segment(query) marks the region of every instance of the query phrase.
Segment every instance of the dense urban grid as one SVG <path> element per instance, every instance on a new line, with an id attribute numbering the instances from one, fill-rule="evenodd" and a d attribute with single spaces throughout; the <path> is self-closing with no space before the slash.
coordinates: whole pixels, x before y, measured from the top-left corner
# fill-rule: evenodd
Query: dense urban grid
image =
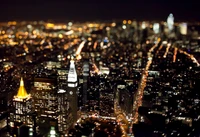
<path id="1" fill-rule="evenodd" d="M 199 92 L 200 86 L 200 23 L 174 22 L 173 14 L 170 14 L 165 22 L 127 20 L 107 22 L 88 22 L 84 23 L 74 22 L 61 23 L 37 21 L 33 22 L 17 22 L 15 21 L 0 23 L 0 89 L 0 137 L 64 137 L 68 136 L 79 137 L 174 137 L 200 137 L 200 96 Z"/>

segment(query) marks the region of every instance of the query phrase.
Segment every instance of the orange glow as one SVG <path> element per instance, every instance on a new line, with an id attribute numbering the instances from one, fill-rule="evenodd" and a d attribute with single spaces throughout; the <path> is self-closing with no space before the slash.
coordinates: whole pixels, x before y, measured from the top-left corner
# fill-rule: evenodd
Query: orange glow
<path id="1" fill-rule="evenodd" d="M 99 70 L 97 66 L 96 67 L 96 63 L 95 65 L 93 62 L 94 70 L 97 74 L 99 74 Z"/>
<path id="2" fill-rule="evenodd" d="M 174 53 L 173 58 L 173 62 L 177 62 L 176 61 L 177 50 L 179 49 L 175 48 L 174 49 Z"/>
<path id="3" fill-rule="evenodd" d="M 94 44 L 94 48 L 95 50 L 97 46 L 97 42 L 95 42 Z"/>
<path id="4" fill-rule="evenodd" d="M 193 55 L 186 52 L 187 51 L 179 50 L 179 52 L 184 54 L 189 58 L 196 64 L 198 65 L 196 66 L 200 66 L 200 65 L 197 60 Z"/>
<path id="5" fill-rule="evenodd" d="M 88 27 L 94 27 L 94 25 L 93 24 L 89 24 Z"/>
<path id="6" fill-rule="evenodd" d="M 123 20 L 123 24 L 126 24 L 128 22 L 125 20 Z"/>
<path id="7" fill-rule="evenodd" d="M 158 52 L 162 49 L 163 45 L 160 45 L 159 49 L 157 50 L 156 54 L 158 54 Z"/>
<path id="8" fill-rule="evenodd" d="M 15 21 L 11 21 L 13 22 L 8 22 L 8 25 L 16 25 L 18 23 Z"/>
<path id="9" fill-rule="evenodd" d="M 158 45 L 161 40 L 159 37 L 157 40 L 157 43 L 148 51 L 151 52 L 152 52 Z"/>
<path id="10" fill-rule="evenodd" d="M 88 41 L 91 41 L 93 39 L 90 37 L 89 36 Z"/>
<path id="11" fill-rule="evenodd" d="M 133 22 L 130 20 L 128 20 L 128 24 L 131 24 Z"/>
<path id="12" fill-rule="evenodd" d="M 167 44 L 166 52 L 165 53 L 163 57 L 166 58 L 170 47 L 171 45 L 172 44 Z"/>
<path id="13" fill-rule="evenodd" d="M 116 26 L 116 23 L 112 23 L 111 26 L 114 27 Z"/>
<path id="14" fill-rule="evenodd" d="M 144 72 L 143 70 L 142 80 L 141 78 L 141 83 L 139 84 L 138 91 L 137 91 L 135 100 L 133 104 L 133 122 L 132 120 L 133 124 L 139 123 L 137 122 L 139 121 L 138 118 L 139 117 L 138 110 L 141 105 L 142 107 L 142 100 L 144 92 L 144 88 L 145 90 L 147 80 L 148 74 L 149 69 L 152 63 L 152 60 L 148 60 L 147 64 L 146 65 Z M 157 43 L 150 49 L 148 54 L 151 55 L 151 53 L 154 49 L 155 48 L 157 47 L 159 42 L 160 42 L 160 37 L 157 41 Z"/>

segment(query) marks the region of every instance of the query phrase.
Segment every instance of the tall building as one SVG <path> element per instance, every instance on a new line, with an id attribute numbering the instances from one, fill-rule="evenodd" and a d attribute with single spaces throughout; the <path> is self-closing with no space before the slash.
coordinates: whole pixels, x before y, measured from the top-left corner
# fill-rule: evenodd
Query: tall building
<path id="1" fill-rule="evenodd" d="M 85 61 L 83 64 L 83 104 L 84 108 L 87 108 L 87 96 L 88 84 L 89 70 L 89 61 Z"/>
<path id="2" fill-rule="evenodd" d="M 73 124 L 74 123 L 73 121 L 73 117 L 71 112 L 70 112 L 68 99 L 67 98 L 67 94 L 66 90 L 60 89 L 58 91 L 58 130 L 62 133 L 66 134 L 67 132 Z"/>
<path id="3" fill-rule="evenodd" d="M 160 24 L 158 23 L 154 23 L 153 26 L 153 30 L 155 34 L 158 34 L 160 31 Z"/>
<path id="4" fill-rule="evenodd" d="M 44 70 L 46 73 L 47 71 L 46 76 L 38 77 L 34 78 L 34 87 L 32 91 L 33 101 L 34 110 L 37 112 L 38 116 L 38 123 L 40 131 L 43 130 L 42 127 L 48 127 L 50 130 L 50 126 L 54 126 L 59 132 L 61 135 L 65 135 L 72 126 L 74 123 L 74 113 L 72 113 L 73 108 L 68 105 L 74 106 L 73 105 L 75 104 L 71 104 L 71 100 L 68 99 L 69 96 L 72 96 L 70 91 L 70 94 L 68 94 L 68 87 L 73 85 L 68 84 L 68 73 L 67 69 L 62 68 L 58 68 L 53 70 L 47 70 L 49 71 Z M 70 90 L 74 91 L 73 88 Z M 77 77 L 76 80 L 77 82 Z"/>
<path id="5" fill-rule="evenodd" d="M 100 91 L 100 115 L 103 116 L 113 117 L 114 115 L 114 92 L 112 90 L 108 89 L 109 90 L 104 90 Z"/>
<path id="6" fill-rule="evenodd" d="M 58 74 L 57 80 L 58 82 L 58 93 L 57 91 L 58 99 L 58 130 L 62 133 L 66 133 L 73 124 L 74 123 L 73 121 L 73 117 L 71 112 L 70 111 L 69 107 L 69 103 L 67 91 L 68 87 L 67 79 L 68 77 L 67 70 L 65 69 L 59 69 L 57 70 Z"/>
<path id="7" fill-rule="evenodd" d="M 77 84 L 78 86 L 77 79 L 77 75 L 75 67 L 75 64 L 73 58 L 72 58 L 70 62 L 70 66 L 68 74 L 68 92 L 67 92 L 68 94 L 69 108 L 72 113 L 74 123 L 75 122 L 77 121 L 78 102 L 77 98 Z"/>
<path id="8" fill-rule="evenodd" d="M 56 89 L 57 82 L 55 78 L 46 77 L 48 78 L 42 77 L 44 78 L 34 78 L 34 86 L 31 92 L 32 98 L 33 96 L 33 109 L 37 114 L 38 116 L 36 121 L 39 128 L 38 128 L 37 132 L 38 132 L 41 134 L 46 134 L 47 129 L 50 129 L 51 126 L 55 126 L 57 130 L 58 129 L 57 124 L 58 112 L 58 108 L 57 91 L 57 87 Z"/>
<path id="9" fill-rule="evenodd" d="M 182 23 L 180 24 L 179 25 L 180 29 L 180 33 L 183 35 L 187 35 L 187 23 Z"/>
<path id="10" fill-rule="evenodd" d="M 34 81 L 34 88 L 32 92 L 33 100 L 33 104 L 34 108 L 37 113 L 39 117 L 48 118 L 56 118 L 57 116 L 57 100 L 56 91 L 57 93 L 56 86 L 56 79 L 50 78 L 35 78 Z"/>
<path id="11" fill-rule="evenodd" d="M 57 76 L 58 90 L 60 89 L 67 90 L 67 86 L 68 88 L 67 83 L 67 75 L 68 77 L 67 69 L 58 69 L 57 72 L 58 78 Z"/>
<path id="12" fill-rule="evenodd" d="M 120 97 L 119 101 L 119 105 L 122 111 L 126 116 L 127 118 L 131 118 L 132 117 L 132 113 L 133 99 L 133 93 L 126 88 L 124 89 L 118 89 L 119 91 Z"/>
<path id="13" fill-rule="evenodd" d="M 30 127 L 34 126 L 33 125 L 33 121 L 31 115 L 31 95 L 27 93 L 25 88 L 24 86 L 24 82 L 22 78 L 21 78 L 20 82 L 20 86 L 18 90 L 17 94 L 18 95 L 14 96 L 12 103 L 13 101 L 13 108 L 14 108 L 11 112 L 9 117 L 8 118 L 8 123 L 11 128 L 11 132 L 16 128 L 19 123 L 22 123 Z"/>
<path id="14" fill-rule="evenodd" d="M 167 19 L 167 25 L 170 33 L 174 28 L 174 17 L 172 13 L 170 14 L 169 15 Z"/>

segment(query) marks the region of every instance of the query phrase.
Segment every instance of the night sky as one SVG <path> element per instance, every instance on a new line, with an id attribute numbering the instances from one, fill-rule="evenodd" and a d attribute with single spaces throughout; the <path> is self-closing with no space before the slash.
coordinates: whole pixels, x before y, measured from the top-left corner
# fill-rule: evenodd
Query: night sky
<path id="1" fill-rule="evenodd" d="M 138 1 L 132 0 L 72 0 L 1 0 L 0 5 L 0 21 L 17 20 L 46 20 L 50 19 L 60 21 L 74 20 L 77 21 L 107 20 L 120 19 L 126 19 L 149 20 L 166 20 L 169 13 L 173 13 L 175 17 L 175 20 L 182 21 L 200 21 L 200 8 L 199 3 L 192 0 L 187 0 L 187 2 L 182 0 L 177 1 L 177 0 L 136 0 Z M 163 1 L 168 1 L 164 3 Z"/>

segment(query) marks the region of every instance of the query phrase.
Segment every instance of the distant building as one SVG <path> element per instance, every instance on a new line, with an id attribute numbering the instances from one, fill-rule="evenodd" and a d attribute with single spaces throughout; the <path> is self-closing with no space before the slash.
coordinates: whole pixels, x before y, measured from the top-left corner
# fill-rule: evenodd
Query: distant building
<path id="1" fill-rule="evenodd" d="M 88 102 L 86 101 L 88 101 L 87 98 L 88 82 L 88 78 L 90 73 L 89 70 L 90 72 L 89 67 L 89 61 L 85 61 L 83 64 L 83 105 L 85 109 L 86 107 Z"/>
<path id="2" fill-rule="evenodd" d="M 158 34 L 160 31 L 160 24 L 158 23 L 154 23 L 153 26 L 153 30 L 155 34 Z"/>
<path id="3" fill-rule="evenodd" d="M 172 13 L 170 14 L 169 15 L 167 19 L 167 25 L 170 33 L 174 28 L 174 17 Z"/>
<path id="4" fill-rule="evenodd" d="M 179 25 L 180 29 L 180 33 L 183 35 L 187 35 L 187 23 L 182 23 Z"/>

